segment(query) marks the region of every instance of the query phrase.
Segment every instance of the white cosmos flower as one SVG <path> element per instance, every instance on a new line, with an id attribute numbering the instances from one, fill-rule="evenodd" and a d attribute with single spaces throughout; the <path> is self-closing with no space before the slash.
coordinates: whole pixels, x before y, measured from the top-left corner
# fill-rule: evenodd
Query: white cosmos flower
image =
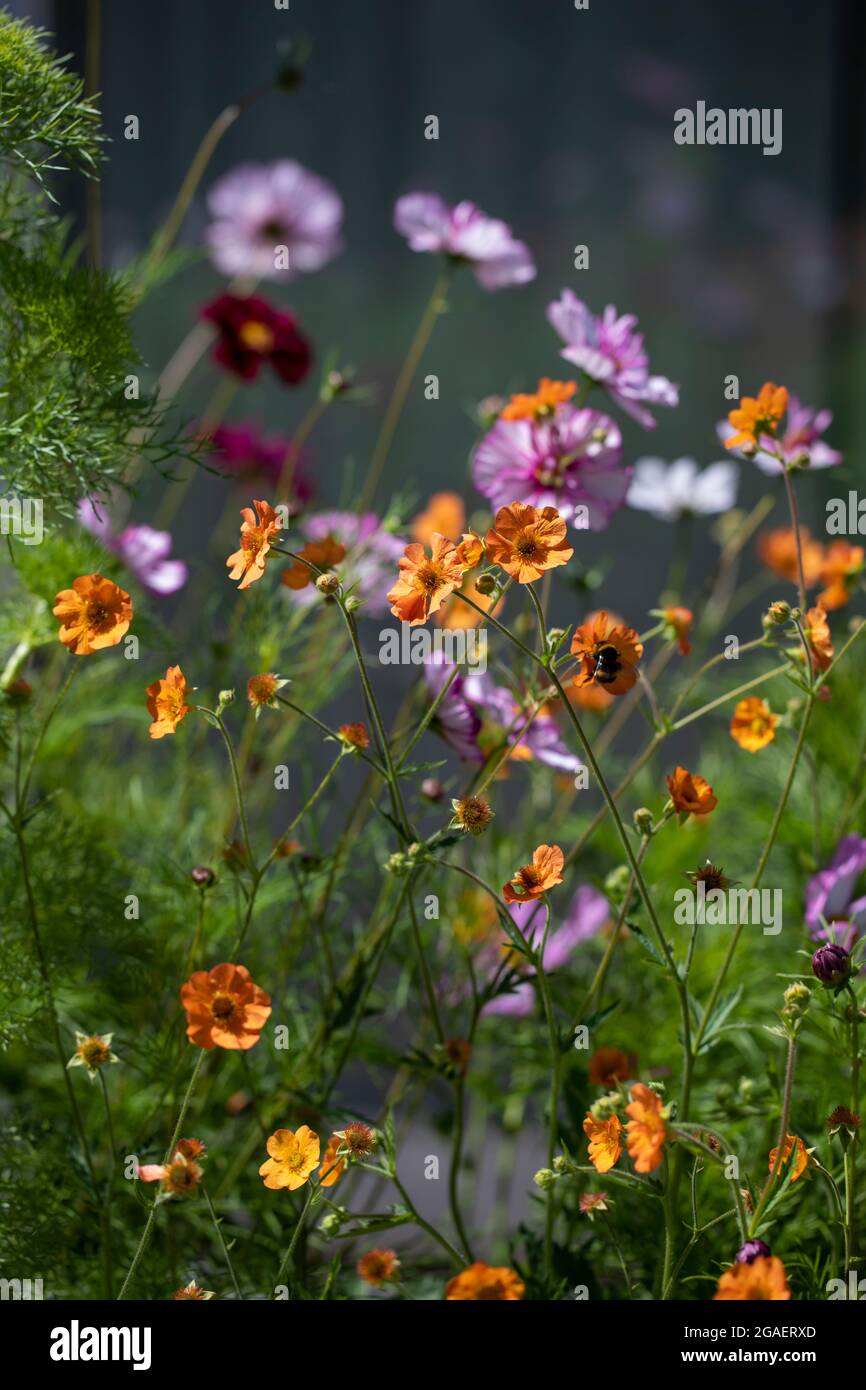
<path id="1" fill-rule="evenodd" d="M 673 521 L 690 514 L 708 515 L 729 510 L 735 504 L 737 488 L 737 466 L 729 461 L 715 462 L 702 471 L 692 458 L 680 458 L 669 464 L 659 458 L 645 457 L 636 462 L 626 501 L 630 507 L 649 512 L 658 519 Z"/>

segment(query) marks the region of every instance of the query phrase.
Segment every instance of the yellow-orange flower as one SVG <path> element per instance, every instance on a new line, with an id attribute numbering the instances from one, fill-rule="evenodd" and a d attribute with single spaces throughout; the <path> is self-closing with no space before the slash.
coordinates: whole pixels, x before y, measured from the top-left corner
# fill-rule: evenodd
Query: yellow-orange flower
<path id="1" fill-rule="evenodd" d="M 204 1176 L 202 1168 L 194 1160 L 204 1149 L 203 1145 L 197 1154 L 181 1147 L 184 1142 L 188 1145 L 193 1141 L 181 1141 L 169 1163 L 140 1165 L 136 1170 L 136 1176 L 143 1182 L 159 1181 L 161 1185 L 162 1193 L 167 1197 L 189 1197 L 195 1195 Z"/>
<path id="2" fill-rule="evenodd" d="M 338 732 L 342 741 L 350 746 L 359 750 L 366 749 L 370 743 L 369 733 L 363 721 L 339 725 Z"/>
<path id="3" fill-rule="evenodd" d="M 605 1119 L 598 1119 L 589 1111 L 583 1122 L 583 1130 L 589 1142 L 589 1159 L 599 1173 L 606 1173 L 616 1164 L 622 1152 L 622 1124 L 615 1114 Z"/>
<path id="4" fill-rule="evenodd" d="M 575 381 L 563 382 L 542 377 L 535 393 L 520 393 L 512 395 L 508 403 L 501 412 L 500 418 L 505 420 L 542 419 L 554 413 L 558 405 L 571 399 L 577 390 Z"/>
<path id="5" fill-rule="evenodd" d="M 795 533 L 789 526 L 763 532 L 759 535 L 756 548 L 758 557 L 762 564 L 777 576 L 794 584 L 798 583 L 797 549 Z M 824 547 L 812 538 L 808 529 L 801 527 L 800 534 L 804 579 L 807 588 L 811 588 L 820 578 L 824 562 Z"/>
<path id="6" fill-rule="evenodd" d="M 295 559 L 290 567 L 281 572 L 281 582 L 287 587 L 294 591 L 302 590 L 315 581 L 317 575 L 310 565 L 323 572 L 329 571 L 343 560 L 346 554 L 346 547 L 328 535 L 321 540 L 308 542 L 296 553 L 310 564 L 304 564 L 301 559 Z"/>
<path id="7" fill-rule="evenodd" d="M 633 1161 L 637 1172 L 646 1173 L 654 1171 L 663 1162 L 663 1147 L 666 1137 L 666 1127 L 662 1112 L 663 1108 L 661 1098 L 646 1086 L 639 1082 L 630 1089 L 631 1102 L 625 1109 L 630 1118 L 626 1127 L 628 1152 Z"/>
<path id="8" fill-rule="evenodd" d="M 203 1289 L 193 1280 L 185 1286 L 183 1286 L 172 1294 L 172 1300 L 177 1301 L 187 1300 L 208 1301 L 214 1298 L 214 1293 Z"/>
<path id="9" fill-rule="evenodd" d="M 588 1070 L 590 1084 L 612 1089 L 620 1082 L 635 1074 L 636 1058 L 630 1057 L 617 1047 L 608 1046 L 597 1049 L 589 1059 Z"/>
<path id="10" fill-rule="evenodd" d="M 276 695 L 288 682 L 286 678 L 281 678 L 273 673 L 262 673 L 249 678 L 247 682 L 247 692 L 248 700 L 254 711 L 256 719 L 264 708 L 275 708 L 277 704 Z"/>
<path id="11" fill-rule="evenodd" d="M 791 1295 L 782 1261 L 777 1256 L 760 1256 L 751 1262 L 736 1263 L 720 1277 L 714 1300 L 784 1301 L 790 1299 Z"/>
<path id="12" fill-rule="evenodd" d="M 694 615 L 688 608 L 681 606 L 668 606 L 663 611 L 663 617 L 671 636 L 677 638 L 679 654 L 688 655 L 691 650 L 689 634 Z"/>
<path id="13" fill-rule="evenodd" d="M 223 963 L 211 969 L 194 972 L 180 990 L 180 998 L 187 1015 L 187 1036 L 193 1044 L 208 1050 L 216 1046 L 231 1050 L 247 1050 L 258 1042 L 261 1031 L 272 1011 L 268 994 L 253 982 L 247 969 L 241 965 Z"/>
<path id="14" fill-rule="evenodd" d="M 453 543 L 440 533 L 434 533 L 429 558 L 422 544 L 413 543 L 408 546 L 398 563 L 400 573 L 395 584 L 386 596 L 392 605 L 390 612 L 397 618 L 412 625 L 423 623 L 438 610 L 445 599 L 460 585 L 463 575 L 463 568 Z"/>
<path id="15" fill-rule="evenodd" d="M 588 618 L 574 633 L 569 650 L 580 660 L 581 668 L 574 678 L 574 685 L 577 689 L 596 683 L 611 695 L 622 695 L 633 687 L 637 679 L 637 666 L 643 653 L 643 646 L 633 628 L 613 622 L 607 610 L 601 610 Z"/>
<path id="16" fill-rule="evenodd" d="M 133 615 L 133 606 L 129 595 L 110 580 L 98 574 L 76 577 L 71 588 L 57 592 L 53 614 L 61 620 L 59 639 L 74 655 L 82 656 L 118 644 L 128 629 Z"/>
<path id="17" fill-rule="evenodd" d="M 346 1168 L 346 1159 L 338 1156 L 338 1151 L 341 1145 L 341 1140 L 336 1134 L 332 1134 L 329 1139 L 321 1165 L 320 1185 L 324 1187 L 330 1187 L 337 1183 Z"/>
<path id="18" fill-rule="evenodd" d="M 780 1177 L 785 1171 L 789 1160 L 796 1144 L 796 1159 L 791 1181 L 796 1182 L 803 1174 L 809 1165 L 810 1159 L 809 1153 L 803 1140 L 797 1136 L 788 1134 L 784 1144 L 779 1172 Z M 772 1174 L 778 1152 L 778 1147 L 774 1147 L 769 1154 L 768 1169 Z"/>
<path id="19" fill-rule="evenodd" d="M 736 408 L 729 412 L 728 420 L 736 432 L 725 441 L 728 449 L 750 447 L 754 450 L 760 446 L 761 436 L 775 436 L 788 407 L 788 393 L 786 388 L 767 381 L 762 387 L 757 398 L 743 397 Z"/>
<path id="20" fill-rule="evenodd" d="M 524 584 L 535 582 L 548 570 L 566 563 L 572 558 L 574 552 L 566 537 L 566 523 L 555 508 L 549 506 L 539 510 L 527 504 L 514 502 L 499 509 L 495 515 L 493 528 L 488 531 L 485 541 L 486 554 L 490 562 L 499 566 L 518 582 Z"/>
<path id="21" fill-rule="evenodd" d="M 847 541 L 836 539 L 828 546 L 825 553 L 819 581 L 826 586 L 818 596 L 818 603 L 827 610 L 833 610 L 843 606 L 848 602 L 856 582 L 863 573 L 866 554 L 863 547 L 850 545 Z"/>
<path id="22" fill-rule="evenodd" d="M 485 552 L 484 542 L 482 538 L 473 531 L 462 532 L 462 537 L 457 546 L 457 558 L 466 570 L 476 567 L 480 564 Z"/>
<path id="23" fill-rule="evenodd" d="M 519 903 L 538 898 L 562 881 L 562 871 L 564 864 L 564 854 L 559 846 L 542 844 L 534 850 L 532 863 L 523 865 L 503 888 L 503 894 L 506 901 L 512 903 Z"/>
<path id="24" fill-rule="evenodd" d="M 827 671 L 833 659 L 834 650 L 826 613 L 822 606 L 817 605 L 806 612 L 804 626 L 804 631 L 812 656 L 814 666 L 820 671 Z"/>
<path id="25" fill-rule="evenodd" d="M 739 746 L 745 750 L 753 753 L 762 749 L 775 739 L 775 729 L 779 722 L 779 716 L 773 713 L 765 701 L 755 696 L 749 696 L 738 702 L 734 710 L 730 723 L 729 730 L 732 737 Z"/>
<path id="26" fill-rule="evenodd" d="M 189 712 L 189 707 L 185 702 L 187 687 L 185 678 L 180 667 L 176 665 L 168 668 L 165 677 L 156 681 L 146 689 L 148 711 L 153 721 L 149 727 L 150 738 L 156 739 L 175 733 L 178 725 Z"/>
<path id="27" fill-rule="evenodd" d="M 392 1281 L 396 1278 L 400 1263 L 395 1251 L 391 1249 L 374 1249 L 365 1253 L 359 1260 L 356 1267 L 357 1272 L 364 1281 L 374 1287 L 379 1287 L 385 1283 Z"/>
<path id="28" fill-rule="evenodd" d="M 666 777 L 666 782 L 676 810 L 681 813 L 690 813 L 697 816 L 706 815 L 713 811 L 717 804 L 717 800 L 709 783 L 700 775 L 692 773 L 678 765 L 674 773 Z"/>
<path id="29" fill-rule="evenodd" d="M 438 533 L 455 542 L 463 530 L 465 523 L 465 508 L 461 497 L 453 492 L 445 491 L 433 494 L 429 499 L 426 509 L 415 517 L 411 524 L 411 535 L 413 540 L 424 546 L 431 544 L 434 535 Z"/>
<path id="30" fill-rule="evenodd" d="M 259 1168 L 259 1174 L 263 1177 L 265 1186 L 272 1190 L 287 1189 L 291 1191 L 303 1186 L 319 1163 L 320 1149 L 319 1136 L 306 1125 L 301 1125 L 296 1132 L 286 1129 L 279 1129 L 268 1138 L 266 1146 L 269 1157 Z"/>
<path id="31" fill-rule="evenodd" d="M 266 558 L 273 540 L 283 530 L 283 525 L 274 509 L 266 500 L 253 500 L 254 511 L 249 507 L 241 509 L 241 515 L 244 519 L 240 529 L 240 548 L 227 558 L 226 564 L 229 568 L 229 579 L 240 580 L 239 589 L 245 589 L 264 575 Z"/>
<path id="32" fill-rule="evenodd" d="M 446 1288 L 445 1297 L 447 1301 L 517 1301 L 523 1298 L 525 1285 L 515 1271 L 508 1267 L 492 1267 L 482 1262 L 476 1262 L 451 1279 Z"/>

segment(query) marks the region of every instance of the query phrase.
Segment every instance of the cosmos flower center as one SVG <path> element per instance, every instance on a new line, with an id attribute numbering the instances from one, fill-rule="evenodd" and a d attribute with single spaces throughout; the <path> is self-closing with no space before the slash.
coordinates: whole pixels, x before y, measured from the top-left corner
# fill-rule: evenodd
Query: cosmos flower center
<path id="1" fill-rule="evenodd" d="M 275 242 L 285 237 L 287 229 L 278 219 L 270 219 L 261 226 L 260 233 L 263 239 L 269 242 Z"/>
<path id="2" fill-rule="evenodd" d="M 213 1017 L 221 1022 L 226 1022 L 234 1016 L 237 1008 L 237 1001 L 234 995 L 219 990 L 214 996 L 211 1005 L 211 1010 Z"/>
<path id="3" fill-rule="evenodd" d="M 242 323 L 238 331 L 238 338 L 242 345 L 252 351 L 264 354 L 270 352 L 274 345 L 274 336 L 272 330 L 265 324 L 258 320 L 252 319 Z"/>

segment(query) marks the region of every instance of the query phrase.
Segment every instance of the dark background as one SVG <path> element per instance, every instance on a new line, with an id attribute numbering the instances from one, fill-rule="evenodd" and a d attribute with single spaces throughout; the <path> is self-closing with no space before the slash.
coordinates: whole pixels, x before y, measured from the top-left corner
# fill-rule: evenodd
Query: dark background
<path id="1" fill-rule="evenodd" d="M 863 315 L 866 8 L 859 0 L 737 0 L 697 5 L 691 0 L 592 0 L 587 12 L 564 0 L 296 0 L 283 12 L 264 0 L 108 0 L 103 7 L 101 80 L 109 145 L 103 188 L 106 255 L 117 266 L 141 251 L 165 215 L 203 132 L 222 107 L 270 77 L 280 39 L 308 36 L 314 45 L 305 83 L 296 94 L 269 93 L 244 114 L 218 149 L 201 191 L 240 161 L 292 157 L 332 180 L 344 198 L 346 251 L 322 272 L 265 292 L 296 309 L 321 355 L 334 346 L 380 389 L 380 408 L 334 410 L 314 437 L 313 462 L 319 496 L 327 504 L 341 495 L 347 457 L 362 477 L 386 395 L 433 281 L 433 258 L 411 254 L 390 224 L 394 199 L 409 189 L 434 189 L 450 201 L 468 197 L 507 221 L 536 255 L 539 277 L 528 286 L 488 295 L 464 274 L 423 364 L 440 377 L 441 400 L 427 403 L 417 387 L 397 437 L 380 500 L 410 486 L 420 498 L 443 484 L 463 490 L 471 506 L 479 505 L 465 472 L 474 430 L 466 412 L 486 393 L 531 388 L 540 374 L 567 375 L 543 309 L 567 285 L 599 311 L 609 302 L 641 316 L 653 368 L 681 384 L 681 409 L 662 411 L 653 435 L 625 422 L 626 457 L 691 455 L 704 464 L 722 455 L 713 428 L 724 412 L 723 378 L 735 372 L 745 393 L 771 376 L 807 401 L 836 410 L 831 439 L 847 455 L 845 483 L 837 471 L 803 488 L 806 520 L 815 524 L 822 498 L 855 483 L 866 430 Z M 673 111 L 703 98 L 708 105 L 783 108 L 783 150 L 771 158 L 756 147 L 679 147 L 673 141 Z M 139 314 L 139 345 L 155 374 L 220 282 L 205 258 L 154 297 Z M 231 418 L 255 418 L 290 435 L 314 388 L 292 392 L 258 382 L 233 404 Z M 57 31 L 59 46 L 83 62 L 86 0 L 20 1 L 11 7 Z M 619 555 L 644 555 L 663 580 L 669 530 L 621 512 L 611 533 Z M 193 415 L 214 385 L 208 369 L 198 369 L 181 406 Z M 183 229 L 183 241 L 195 246 L 208 219 L 199 195 Z M 746 465 L 740 501 L 753 502 L 768 482 Z M 190 494 L 178 539 L 185 539 L 191 506 L 208 505 L 203 481 Z M 581 538 L 584 559 L 610 550 L 610 536 Z M 140 119 L 140 141 L 123 140 L 123 117 L 134 112 Z M 590 270 L 573 270 L 573 246 L 589 245 Z M 440 140 L 424 140 L 424 117 L 439 116 Z M 624 574 L 608 599 L 626 600 L 633 580 Z M 156 491 L 139 503 L 139 520 L 148 520 Z M 78 193 L 70 188 L 70 208 L 80 216 Z"/>

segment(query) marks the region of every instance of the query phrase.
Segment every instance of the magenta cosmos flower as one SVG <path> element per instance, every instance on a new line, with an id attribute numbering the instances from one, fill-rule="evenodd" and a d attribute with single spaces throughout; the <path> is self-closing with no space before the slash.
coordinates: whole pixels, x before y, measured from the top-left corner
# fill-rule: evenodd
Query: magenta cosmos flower
<path id="1" fill-rule="evenodd" d="M 855 885 L 866 867 L 866 839 L 856 835 L 848 835 L 840 842 L 829 866 L 809 879 L 806 889 L 806 924 L 813 939 L 828 940 L 828 933 L 822 925 L 822 917 L 833 929 L 833 938 L 846 950 L 850 951 L 866 924 L 866 896 L 855 897 Z"/>
<path id="2" fill-rule="evenodd" d="M 312 353 L 309 343 L 299 330 L 293 315 L 277 310 L 261 297 L 222 294 L 202 309 L 201 317 L 215 326 L 217 336 L 213 354 L 216 361 L 243 381 L 254 381 L 266 362 L 284 383 L 292 385 L 300 383 L 307 375 L 312 363 Z"/>
<path id="3" fill-rule="evenodd" d="M 638 321 L 634 315 L 618 315 L 615 307 L 609 304 L 601 317 L 595 316 L 573 292 L 565 289 L 558 300 L 548 306 L 547 319 L 566 344 L 560 355 L 580 369 L 593 382 L 603 387 L 627 414 L 646 429 L 654 428 L 656 422 L 643 403 L 668 406 L 679 404 L 679 388 L 663 376 L 651 375 L 642 335 L 636 331 Z"/>
<path id="4" fill-rule="evenodd" d="M 209 446 L 214 455 L 214 464 L 221 472 L 241 479 L 264 478 L 272 485 L 279 483 L 292 441 L 283 435 L 265 435 L 256 424 L 247 422 L 218 427 L 210 437 Z M 313 494 L 313 488 L 304 470 L 305 455 L 303 449 L 292 472 L 292 502 L 302 505 L 309 501 Z"/>
<path id="5" fill-rule="evenodd" d="M 784 430 L 772 442 L 785 464 L 768 451 L 760 449 L 749 458 L 767 475 L 781 474 L 787 465 L 819 469 L 833 466 L 842 462 L 843 455 L 829 446 L 821 437 L 832 423 L 833 415 L 829 409 L 817 409 L 801 404 L 796 396 L 789 394 Z M 726 419 L 718 424 L 717 430 L 719 438 L 724 442 L 736 431 Z M 730 451 L 741 458 L 748 457 L 739 450 Z"/>
<path id="6" fill-rule="evenodd" d="M 298 273 L 318 270 L 337 255 L 343 246 L 339 235 L 343 214 L 342 200 L 331 184 L 290 159 L 268 164 L 243 164 L 223 177 L 210 189 L 207 202 L 214 219 L 205 236 L 214 266 L 224 275 L 290 279 Z M 286 248 L 288 265 L 282 265 L 279 249 Z"/>
<path id="7" fill-rule="evenodd" d="M 539 508 L 550 506 L 582 529 L 603 530 L 625 499 L 632 470 L 622 465 L 621 434 L 612 419 L 591 409 L 576 409 L 567 404 L 558 406 L 552 420 L 499 420 L 480 442 L 473 457 L 472 474 L 475 487 L 489 499 L 494 510 L 517 501 Z"/>
<path id="8" fill-rule="evenodd" d="M 543 961 L 546 974 L 566 965 L 576 947 L 599 932 L 610 919 L 610 909 L 607 899 L 591 885 L 582 885 L 575 893 L 563 923 L 553 928 L 548 939 Z M 511 980 L 509 989 L 491 999 L 481 1011 L 486 1015 L 527 1016 L 535 1007 L 536 990 L 534 983 L 536 969 L 514 954 L 515 967 L 522 978 Z M 536 900 L 527 911 L 524 905 L 512 905 L 508 910 L 522 934 L 533 947 L 538 948 L 543 937 L 546 915 L 543 905 Z M 489 978 L 501 971 L 502 952 L 507 952 L 508 945 L 503 941 L 502 951 L 485 947 L 485 965 Z"/>
<path id="9" fill-rule="evenodd" d="M 183 587 L 188 577 L 188 569 L 183 561 L 169 558 L 172 542 L 171 533 L 157 530 L 145 525 L 130 526 L 113 536 L 111 523 L 105 511 L 99 512 L 91 501 L 85 498 L 78 505 L 78 518 L 82 525 L 99 539 L 108 551 L 115 554 L 144 587 L 156 594 L 169 595 Z"/>
<path id="10" fill-rule="evenodd" d="M 466 670 L 455 677 L 439 707 L 432 726 L 463 761 L 480 764 L 507 741 L 513 751 L 512 756 L 521 761 L 538 761 L 558 771 L 574 774 L 583 766 L 580 759 L 564 743 L 556 720 L 551 714 L 539 713 L 527 728 L 528 716 L 511 691 L 496 684 L 489 675 Z M 425 683 L 432 697 L 438 695 L 455 666 L 442 652 L 434 652 L 424 666 Z"/>
<path id="11" fill-rule="evenodd" d="M 465 201 L 449 208 L 437 194 L 412 192 L 398 199 L 394 210 L 394 226 L 407 240 L 412 251 L 442 253 L 454 261 L 469 263 L 483 289 L 494 290 L 528 282 L 536 276 L 536 267 L 527 246 L 513 237 L 511 230 L 504 222 L 489 217 L 472 203 Z"/>

